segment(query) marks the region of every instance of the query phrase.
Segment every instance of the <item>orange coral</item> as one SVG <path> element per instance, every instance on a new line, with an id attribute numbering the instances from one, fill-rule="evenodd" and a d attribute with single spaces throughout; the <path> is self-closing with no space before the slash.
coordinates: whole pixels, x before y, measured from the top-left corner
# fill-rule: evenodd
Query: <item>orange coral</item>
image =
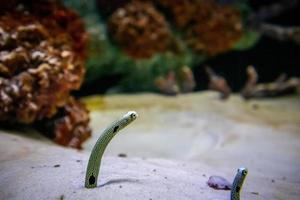
<path id="1" fill-rule="evenodd" d="M 110 18 L 108 24 L 108 29 L 111 36 L 129 55 L 135 58 L 146 58 L 150 57 L 154 54 L 159 52 L 163 52 L 167 50 L 169 46 L 170 42 L 170 31 L 166 21 L 163 15 L 156 10 L 150 2 L 144 2 L 134 1 L 115 11 Z"/>
<path id="2" fill-rule="evenodd" d="M 53 138 L 55 142 L 61 145 L 68 146 L 79 149 L 81 149 L 82 140 L 83 142 L 91 135 L 91 131 L 88 125 L 89 121 L 89 112 L 82 103 L 78 101 L 71 97 L 70 97 L 64 107 L 60 108 L 56 114 L 51 119 L 42 121 L 43 123 L 38 122 L 37 127 L 48 135 Z"/>
<path id="3" fill-rule="evenodd" d="M 176 26 L 185 32 L 186 40 L 189 46 L 190 46 L 197 51 L 203 52 L 209 55 L 213 55 L 230 50 L 236 41 L 241 38 L 243 31 L 242 20 L 240 14 L 237 9 L 229 5 L 220 5 L 215 2 L 216 1 L 210 0 L 157 0 L 161 5 L 170 10 L 171 15 L 174 19 Z"/>
<path id="4" fill-rule="evenodd" d="M 101 14 L 104 15 L 108 15 L 112 14 L 115 10 L 123 6 L 128 3 L 128 0 L 96 0 L 97 4 L 98 7 Z"/>
<path id="5" fill-rule="evenodd" d="M 70 91 L 79 89 L 82 83 L 84 77 L 85 69 L 83 64 L 85 55 L 86 34 L 82 23 L 74 12 L 65 8 L 59 4 L 51 1 L 45 1 L 28 4 L 22 4 L 17 1 L 12 1 L 5 10 L 0 9 L 0 113 L 0 121 L 6 121 L 12 123 L 30 124 L 44 119 L 48 119 L 56 115 L 58 110 L 66 106 L 70 102 Z M 65 135 L 71 134 L 75 137 L 76 133 L 72 132 L 64 132 Z M 81 134 L 89 136 L 90 131 Z M 82 112 L 87 112 L 82 106 Z M 87 139 L 84 135 L 81 139 Z M 88 126 L 87 122 L 84 126 Z"/>
<path id="6" fill-rule="evenodd" d="M 197 0 L 153 0 L 157 3 L 168 10 L 170 12 L 172 19 L 173 17 L 174 22 L 177 27 L 182 28 L 186 27 L 195 17 L 198 11 L 197 3 Z"/>

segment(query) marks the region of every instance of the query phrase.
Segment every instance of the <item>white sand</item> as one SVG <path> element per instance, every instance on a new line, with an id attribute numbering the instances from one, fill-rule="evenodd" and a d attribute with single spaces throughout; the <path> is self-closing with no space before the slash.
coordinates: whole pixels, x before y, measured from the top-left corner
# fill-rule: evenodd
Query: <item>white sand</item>
<path id="1" fill-rule="evenodd" d="M 90 98 L 85 100 L 93 107 L 91 124 L 95 132 L 92 139 L 85 143 L 86 151 L 81 152 L 56 146 L 42 138 L 31 138 L 24 135 L 8 134 L 4 131 L 0 131 L 0 199 L 58 199 L 63 195 L 64 199 L 205 199 L 229 199 L 229 191 L 220 191 L 207 187 L 206 182 L 210 175 L 220 175 L 231 181 L 238 167 L 245 166 L 250 170 L 242 191 L 242 199 L 269 199 L 296 200 L 300 199 L 300 97 L 290 97 L 268 100 L 246 102 L 235 96 L 225 103 L 216 99 L 216 94 L 207 92 L 176 97 L 164 97 L 151 94 L 135 95 L 118 95 L 101 98 Z M 89 151 L 96 140 L 98 135 L 105 126 L 128 110 L 136 110 L 139 114 L 139 118 L 129 127 L 120 132 L 109 145 L 103 164 L 100 177 L 100 185 L 110 181 L 110 183 L 95 189 L 83 189 L 85 172 Z M 126 153 L 129 158 L 117 158 L 118 153 Z M 60 167 L 53 167 L 59 163 Z"/>

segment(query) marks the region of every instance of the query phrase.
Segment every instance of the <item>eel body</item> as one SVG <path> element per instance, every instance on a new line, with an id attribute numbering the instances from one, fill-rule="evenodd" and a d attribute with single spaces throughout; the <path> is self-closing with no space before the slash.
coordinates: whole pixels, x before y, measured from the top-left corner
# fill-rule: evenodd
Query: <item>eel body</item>
<path id="1" fill-rule="evenodd" d="M 232 185 L 231 194 L 231 200 L 240 200 L 240 192 L 244 181 L 248 172 L 248 169 L 242 167 L 237 170 L 237 173 L 235 177 Z"/>
<path id="2" fill-rule="evenodd" d="M 98 139 L 91 153 L 87 167 L 85 181 L 85 187 L 88 188 L 92 188 L 97 187 L 97 181 L 102 157 L 107 146 L 111 140 L 117 133 L 119 131 L 128 125 L 138 117 L 137 113 L 133 111 L 130 111 L 121 118 L 118 120 L 114 122 L 104 130 Z"/>

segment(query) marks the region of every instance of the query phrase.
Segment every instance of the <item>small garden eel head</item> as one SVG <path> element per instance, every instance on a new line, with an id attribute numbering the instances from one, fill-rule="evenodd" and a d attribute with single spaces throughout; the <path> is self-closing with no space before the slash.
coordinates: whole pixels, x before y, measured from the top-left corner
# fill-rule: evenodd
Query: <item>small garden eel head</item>
<path id="1" fill-rule="evenodd" d="M 130 111 L 128 112 L 122 117 L 128 119 L 129 124 L 130 123 L 135 120 L 138 116 L 138 114 L 134 111 Z"/>
<path id="2" fill-rule="evenodd" d="M 242 167 L 238 169 L 232 185 L 231 194 L 231 200 L 240 200 L 240 192 L 244 181 L 248 173 L 248 169 L 243 167 Z"/>

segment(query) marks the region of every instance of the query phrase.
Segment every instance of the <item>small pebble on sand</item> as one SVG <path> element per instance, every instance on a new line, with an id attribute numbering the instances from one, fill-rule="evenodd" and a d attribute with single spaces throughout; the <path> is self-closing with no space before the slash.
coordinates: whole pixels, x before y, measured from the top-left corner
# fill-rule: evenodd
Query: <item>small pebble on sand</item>
<path id="1" fill-rule="evenodd" d="M 229 181 L 224 178 L 220 176 L 210 176 L 208 181 L 207 182 L 208 186 L 209 186 L 215 189 L 220 190 L 230 190 L 232 185 L 231 184 Z"/>

